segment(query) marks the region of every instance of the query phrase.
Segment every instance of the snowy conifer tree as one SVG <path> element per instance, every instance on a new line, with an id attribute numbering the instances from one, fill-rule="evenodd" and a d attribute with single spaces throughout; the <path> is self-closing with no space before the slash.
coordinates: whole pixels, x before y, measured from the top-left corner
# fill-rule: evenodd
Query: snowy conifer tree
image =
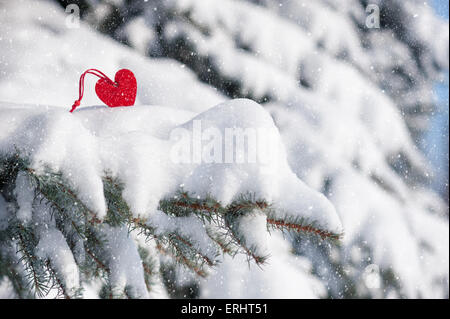
<path id="1" fill-rule="evenodd" d="M 428 185 L 431 173 L 418 146 L 433 110 L 432 85 L 448 67 L 448 23 L 438 19 L 427 4 L 414 0 L 335 1 L 321 0 L 195 0 L 63 1 L 2 1 L 1 58 L 0 101 L 12 101 L 0 104 L 0 244 L 0 289 L 20 297 L 58 292 L 67 297 L 245 297 L 336 297 L 448 297 L 448 206 Z M 196 121 L 223 132 L 227 127 L 263 127 L 273 132 L 278 155 L 267 164 L 247 165 L 173 164 L 169 156 L 172 130 L 183 129 L 193 134 Z M 121 111 L 91 108 L 68 114 L 80 72 L 95 65 L 111 74 L 121 67 L 132 69 L 138 80 L 138 106 Z M 64 7 L 76 2 L 83 21 L 80 28 L 68 28 Z M 93 92 L 86 92 L 85 104 L 99 104 Z M 228 101 L 237 98 L 250 98 L 263 106 L 246 100 Z M 57 105 L 65 108 L 39 106 L 35 104 Z M 285 238 L 271 228 L 284 230 Z M 38 37 L 41 44 L 30 43 Z M 335 240 L 345 230 L 342 240 Z"/>

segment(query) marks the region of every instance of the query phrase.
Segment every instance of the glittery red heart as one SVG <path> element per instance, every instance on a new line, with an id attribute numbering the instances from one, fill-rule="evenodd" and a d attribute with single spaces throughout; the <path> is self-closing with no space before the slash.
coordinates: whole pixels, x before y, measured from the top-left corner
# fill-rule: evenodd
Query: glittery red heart
<path id="1" fill-rule="evenodd" d="M 110 107 L 126 106 L 130 106 L 134 105 L 136 97 L 137 89 L 137 83 L 136 79 L 134 75 L 130 70 L 126 69 L 120 69 L 115 75 L 114 84 L 109 80 L 105 78 L 101 78 L 96 82 L 95 90 L 97 95 L 104 103 Z"/>

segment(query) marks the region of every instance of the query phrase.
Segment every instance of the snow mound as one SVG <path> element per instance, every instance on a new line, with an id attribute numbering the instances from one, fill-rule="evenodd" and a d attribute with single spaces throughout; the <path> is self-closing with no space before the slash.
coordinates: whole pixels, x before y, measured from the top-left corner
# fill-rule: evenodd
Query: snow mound
<path id="1" fill-rule="evenodd" d="M 175 196 L 177 191 L 182 190 L 203 198 L 211 196 L 226 206 L 247 193 L 273 203 L 280 218 L 291 217 L 304 218 L 331 232 L 342 233 L 341 224 L 333 207 L 323 195 L 307 187 L 290 169 L 281 137 L 268 112 L 256 102 L 241 99 L 220 104 L 194 117 L 190 112 L 160 106 L 139 106 L 124 108 L 91 107 L 82 109 L 72 114 L 60 108 L 47 106 L 0 104 L 0 153 L 7 154 L 18 152 L 30 160 L 31 166 L 35 171 L 42 174 L 47 169 L 62 173 L 86 205 L 101 218 L 105 217 L 107 209 L 103 192 L 102 178 L 106 175 L 119 179 L 123 184 L 123 195 L 135 217 L 150 218 L 156 214 L 160 200 Z M 180 157 L 173 156 L 178 148 L 187 152 Z"/>

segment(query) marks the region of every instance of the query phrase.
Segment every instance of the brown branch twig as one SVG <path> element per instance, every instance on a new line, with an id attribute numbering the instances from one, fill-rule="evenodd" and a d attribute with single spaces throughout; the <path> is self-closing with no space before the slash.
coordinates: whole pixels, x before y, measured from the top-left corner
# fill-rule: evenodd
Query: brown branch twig
<path id="1" fill-rule="evenodd" d="M 89 248 L 85 247 L 85 250 L 96 263 L 99 267 L 108 273 L 110 272 L 110 269 L 105 265 L 91 252 Z"/>
<path id="2" fill-rule="evenodd" d="M 267 222 L 268 224 L 280 229 L 284 229 L 293 230 L 298 232 L 313 233 L 320 236 L 323 240 L 328 238 L 337 240 L 341 238 L 341 235 L 339 234 L 332 233 L 327 231 L 316 228 L 310 225 L 303 225 L 291 223 L 284 222 L 284 221 L 267 218 Z"/>

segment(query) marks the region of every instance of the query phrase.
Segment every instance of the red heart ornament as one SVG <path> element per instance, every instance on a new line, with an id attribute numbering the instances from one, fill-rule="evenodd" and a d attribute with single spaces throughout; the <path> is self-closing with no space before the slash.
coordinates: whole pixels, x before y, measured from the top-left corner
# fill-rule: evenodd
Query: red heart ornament
<path id="1" fill-rule="evenodd" d="M 137 89 L 137 83 L 136 79 L 134 75 L 130 70 L 126 69 L 120 69 L 115 75 L 114 82 L 113 82 L 107 78 L 101 78 L 96 82 L 95 90 L 97 95 L 104 103 L 110 107 L 129 106 L 134 105 L 136 97 Z"/>

